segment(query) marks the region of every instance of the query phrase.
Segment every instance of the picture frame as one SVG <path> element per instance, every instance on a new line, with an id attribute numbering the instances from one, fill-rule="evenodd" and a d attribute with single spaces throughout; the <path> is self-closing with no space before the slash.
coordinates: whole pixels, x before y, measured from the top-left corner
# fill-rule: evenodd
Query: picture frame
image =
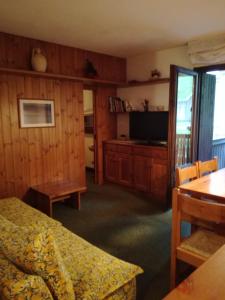
<path id="1" fill-rule="evenodd" d="M 19 115 L 20 127 L 23 128 L 49 127 L 54 127 L 55 125 L 54 100 L 34 99 L 19 99 Z"/>

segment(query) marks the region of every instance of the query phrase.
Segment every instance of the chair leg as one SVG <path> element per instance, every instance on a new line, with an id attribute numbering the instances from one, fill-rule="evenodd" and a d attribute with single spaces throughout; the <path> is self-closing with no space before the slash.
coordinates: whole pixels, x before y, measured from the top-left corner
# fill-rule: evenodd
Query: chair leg
<path id="1" fill-rule="evenodd" d="M 176 256 L 173 256 L 172 254 L 171 259 L 171 266 L 170 281 L 170 290 L 174 289 L 176 286 L 176 277 L 177 265 L 177 261 Z"/>

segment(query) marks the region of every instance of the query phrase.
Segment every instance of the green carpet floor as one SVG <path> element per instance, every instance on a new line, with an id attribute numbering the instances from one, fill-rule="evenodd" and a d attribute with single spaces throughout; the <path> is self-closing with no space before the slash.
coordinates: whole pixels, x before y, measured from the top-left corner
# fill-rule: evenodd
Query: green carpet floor
<path id="1" fill-rule="evenodd" d="M 154 300 L 161 299 L 168 293 L 169 287 L 169 270 L 170 248 L 171 222 L 171 210 L 166 211 L 162 211 L 147 198 L 134 193 L 116 185 L 106 184 L 102 186 L 94 185 L 89 175 L 88 192 L 81 196 L 81 210 L 78 211 L 59 203 L 54 204 L 53 214 L 55 218 L 61 221 L 67 228 L 96 246 L 117 257 L 140 266 L 144 269 L 144 274 L 138 276 L 137 281 L 137 300 Z"/>

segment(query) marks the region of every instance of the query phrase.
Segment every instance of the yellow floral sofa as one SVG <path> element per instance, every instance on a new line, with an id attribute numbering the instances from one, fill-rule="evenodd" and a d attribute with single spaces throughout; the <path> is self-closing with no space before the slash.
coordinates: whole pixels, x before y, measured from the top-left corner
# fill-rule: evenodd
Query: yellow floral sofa
<path id="1" fill-rule="evenodd" d="M 137 266 L 120 260 L 108 254 L 94 246 L 65 228 L 61 223 L 47 216 L 18 199 L 13 197 L 0 200 L 0 228 L 1 232 L 0 241 L 0 299 L 33 299 L 53 299 L 66 300 L 70 299 L 83 300 L 96 300 L 100 299 L 109 300 L 132 300 L 136 298 L 136 276 L 144 271 Z M 73 295 L 71 297 L 71 286 Z M 51 258 L 55 263 L 52 264 Z M 53 280 L 56 275 L 56 281 Z"/>

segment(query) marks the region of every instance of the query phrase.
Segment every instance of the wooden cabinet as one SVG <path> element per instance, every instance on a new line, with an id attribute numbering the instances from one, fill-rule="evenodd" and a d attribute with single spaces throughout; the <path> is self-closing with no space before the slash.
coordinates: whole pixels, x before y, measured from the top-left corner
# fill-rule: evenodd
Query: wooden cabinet
<path id="1" fill-rule="evenodd" d="M 108 150 L 105 154 L 105 178 L 109 181 L 113 182 L 117 182 L 118 181 L 119 173 L 119 161 L 117 155 L 116 157 L 116 153 L 109 151 Z"/>
<path id="2" fill-rule="evenodd" d="M 104 146 L 105 168 L 105 180 L 134 188 L 136 190 L 144 192 L 151 196 L 154 199 L 160 202 L 165 203 L 167 199 L 168 185 L 168 172 L 167 147 L 142 146 L 128 143 L 127 145 L 118 141 L 107 141 Z"/>
<path id="3" fill-rule="evenodd" d="M 105 177 L 108 181 L 115 182 L 128 186 L 132 185 L 131 184 L 131 165 L 130 156 L 127 154 L 114 152 L 110 151 L 106 151 L 105 154 Z"/>
<path id="4" fill-rule="evenodd" d="M 151 171 L 150 159 L 147 157 L 146 157 L 139 155 L 134 155 L 133 158 L 133 181 L 134 187 L 138 190 L 142 191 L 147 192 L 150 190 L 150 180 L 151 176 L 150 169 Z"/>
<path id="5" fill-rule="evenodd" d="M 124 185 L 129 186 L 132 184 L 132 173 L 131 167 L 132 167 L 131 163 L 130 156 L 129 154 L 121 153 L 118 154 L 119 168 L 119 175 L 118 179 L 119 183 Z"/>
<path id="6" fill-rule="evenodd" d="M 168 174 L 167 170 L 168 168 L 167 164 L 167 160 L 152 159 L 151 172 L 151 186 L 150 190 L 151 190 L 152 197 L 162 201 L 166 198 L 168 190 L 167 191 L 168 181 Z"/>

